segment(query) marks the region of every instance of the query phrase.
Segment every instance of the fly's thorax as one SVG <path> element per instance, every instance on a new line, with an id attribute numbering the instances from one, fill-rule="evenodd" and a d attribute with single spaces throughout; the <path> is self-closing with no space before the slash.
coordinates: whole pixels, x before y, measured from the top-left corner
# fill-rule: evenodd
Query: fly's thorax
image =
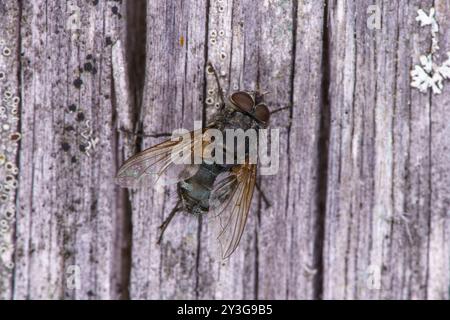
<path id="1" fill-rule="evenodd" d="M 211 133 L 206 132 L 206 140 L 210 141 L 210 133 L 214 138 L 215 143 L 214 148 L 223 145 L 222 154 L 218 154 L 215 160 L 219 159 L 220 163 L 231 164 L 242 164 L 246 159 L 250 157 L 252 162 L 256 161 L 259 143 L 259 138 L 260 130 L 265 127 L 250 115 L 240 111 L 228 104 L 216 114 L 213 120 L 208 126 L 208 128 L 220 131 L 211 131 Z M 220 140 L 217 140 L 217 133 L 220 137 Z"/>
<path id="2" fill-rule="evenodd" d="M 233 130 L 241 129 L 245 131 L 251 129 L 257 130 L 263 128 L 260 123 L 253 118 L 249 115 L 241 112 L 237 110 L 230 102 L 227 102 L 224 109 L 217 113 L 214 119 L 214 126 L 221 131 L 228 129 L 235 129 Z"/>

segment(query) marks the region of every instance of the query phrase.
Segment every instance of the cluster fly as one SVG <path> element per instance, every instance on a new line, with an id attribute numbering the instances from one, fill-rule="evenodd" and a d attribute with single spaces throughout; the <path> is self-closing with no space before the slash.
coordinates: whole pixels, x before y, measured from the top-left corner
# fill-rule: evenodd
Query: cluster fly
<path id="1" fill-rule="evenodd" d="M 152 176 L 158 180 L 168 179 L 177 184 L 178 203 L 160 227 L 162 231 L 157 244 L 161 242 L 163 233 L 177 212 L 183 211 L 196 216 L 208 213 L 220 219 L 220 231 L 218 237 L 221 246 L 223 259 L 227 258 L 236 250 L 244 230 L 250 207 L 256 183 L 257 171 L 257 163 L 252 163 L 248 157 L 241 164 L 231 163 L 222 164 L 205 160 L 199 164 L 177 164 L 173 155 L 200 148 L 204 150 L 208 145 L 202 138 L 196 139 L 197 134 L 195 130 L 189 133 L 192 139 L 171 139 L 154 146 L 131 157 L 122 165 L 117 174 L 116 181 L 120 186 L 133 188 L 138 187 L 144 177 Z M 268 126 L 271 114 L 282 109 L 271 112 L 264 101 L 265 93 L 258 90 L 250 91 L 237 91 L 230 94 L 226 101 L 224 97 L 217 73 L 212 64 L 208 64 L 208 71 L 214 74 L 218 86 L 221 103 L 217 112 L 210 123 L 200 131 L 214 129 L 224 132 L 231 129 L 254 130 L 262 129 Z M 245 145 L 247 154 L 249 146 Z"/>

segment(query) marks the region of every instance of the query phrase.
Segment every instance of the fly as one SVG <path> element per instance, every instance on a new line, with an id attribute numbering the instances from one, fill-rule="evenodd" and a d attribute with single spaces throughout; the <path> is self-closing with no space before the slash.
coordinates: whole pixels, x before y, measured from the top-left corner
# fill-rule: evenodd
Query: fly
<path id="1" fill-rule="evenodd" d="M 218 238 L 221 245 L 223 259 L 229 257 L 237 248 L 243 233 L 247 219 L 256 183 L 257 173 L 257 163 L 252 163 L 248 157 L 248 145 L 245 146 L 245 161 L 240 164 L 233 163 L 227 164 L 205 161 L 198 164 L 177 164 L 172 155 L 200 149 L 204 151 L 208 145 L 201 137 L 201 133 L 209 129 L 217 129 L 223 134 L 229 129 L 256 130 L 266 128 L 269 123 L 271 113 L 264 100 L 265 93 L 258 90 L 238 91 L 231 93 L 226 100 L 222 91 L 217 73 L 212 64 L 208 64 L 208 72 L 213 73 L 218 84 L 221 103 L 218 111 L 208 125 L 199 132 L 192 131 L 188 134 L 191 139 L 168 140 L 156 145 L 133 156 L 122 165 L 117 174 L 116 181 L 122 187 L 137 187 L 144 177 L 152 176 L 158 180 L 170 181 L 176 183 L 177 189 L 178 203 L 160 227 L 161 233 L 158 243 L 162 240 L 163 233 L 177 212 L 184 211 L 196 216 L 210 214 L 220 219 L 220 231 Z"/>

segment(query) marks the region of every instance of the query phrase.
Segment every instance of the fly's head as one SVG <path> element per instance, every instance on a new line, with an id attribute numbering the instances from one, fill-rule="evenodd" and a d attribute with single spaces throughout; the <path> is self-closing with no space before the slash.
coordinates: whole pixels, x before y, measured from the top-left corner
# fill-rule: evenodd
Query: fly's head
<path id="1" fill-rule="evenodd" d="M 268 107 L 264 101 L 264 96 L 268 92 L 252 91 L 238 91 L 231 94 L 229 98 L 229 106 L 243 115 L 249 120 L 253 123 L 252 127 L 261 128 L 265 128 L 268 126 L 270 118 L 270 112 Z"/>

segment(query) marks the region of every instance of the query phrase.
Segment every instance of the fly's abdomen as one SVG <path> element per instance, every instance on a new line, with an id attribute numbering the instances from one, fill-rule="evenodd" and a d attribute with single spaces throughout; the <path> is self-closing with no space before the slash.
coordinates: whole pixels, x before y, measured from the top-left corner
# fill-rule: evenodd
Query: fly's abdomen
<path id="1" fill-rule="evenodd" d="M 188 179 L 179 183 L 178 186 L 178 192 L 183 202 L 184 208 L 189 212 L 195 214 L 207 213 L 209 209 L 209 199 L 216 177 L 226 169 L 222 166 L 215 164 L 202 164 L 196 174 Z"/>

